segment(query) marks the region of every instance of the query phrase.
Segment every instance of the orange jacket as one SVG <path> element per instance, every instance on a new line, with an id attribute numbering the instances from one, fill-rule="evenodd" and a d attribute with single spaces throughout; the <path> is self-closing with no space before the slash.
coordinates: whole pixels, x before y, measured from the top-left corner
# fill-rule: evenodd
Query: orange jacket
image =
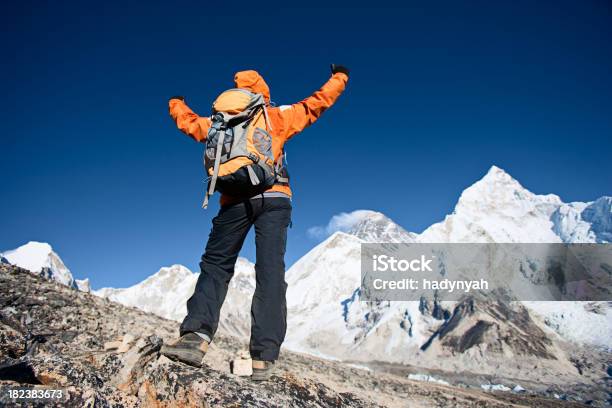
<path id="1" fill-rule="evenodd" d="M 284 144 L 292 137 L 316 121 L 324 111 L 333 105 L 345 88 L 349 77 L 343 73 L 336 73 L 314 94 L 295 104 L 267 108 L 269 119 L 271 123 L 272 147 L 275 161 L 279 160 L 282 154 Z M 173 99 L 169 101 L 169 113 L 175 121 L 178 128 L 198 142 L 205 142 L 211 122 L 210 117 L 202 117 L 196 114 L 181 99 Z M 234 79 L 236 88 L 246 89 L 255 93 L 261 93 L 269 104 L 270 94 L 269 87 L 261 76 L 255 70 L 237 72 Z M 276 185 L 268 190 L 282 192 L 291 196 L 290 186 Z M 222 196 L 220 203 L 224 204 L 233 201 L 231 197 Z"/>

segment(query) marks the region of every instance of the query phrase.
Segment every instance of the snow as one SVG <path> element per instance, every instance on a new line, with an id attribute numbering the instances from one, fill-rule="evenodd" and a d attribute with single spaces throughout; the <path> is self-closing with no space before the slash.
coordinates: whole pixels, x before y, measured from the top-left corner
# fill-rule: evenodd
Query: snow
<path id="1" fill-rule="evenodd" d="M 552 230 L 553 224 L 549 217 L 562 203 L 557 195 L 537 195 L 532 193 L 500 168 L 493 166 L 483 178 L 468 188 L 462 193 L 452 214 L 448 215 L 443 221 L 432 225 L 416 237 L 418 242 L 444 243 L 449 242 L 462 242 L 479 243 L 494 242 L 499 243 L 526 242 L 561 242 L 560 238 Z"/>
<path id="2" fill-rule="evenodd" d="M 2 254 L 10 263 L 31 271 L 32 272 L 41 272 L 44 267 L 49 267 L 49 255 L 51 254 L 52 250 L 51 246 L 47 243 L 30 241 L 26 244 L 21 246 L 17 249 L 5 252 Z"/>
<path id="3" fill-rule="evenodd" d="M 128 306 L 137 308 L 171 320 L 182 321 L 187 312 L 186 302 L 193 293 L 199 274 L 194 273 L 184 266 L 177 264 L 169 267 L 164 267 L 143 281 L 130 287 L 118 289 L 112 288 L 104 288 L 91 292 L 94 294 Z M 233 335 L 244 336 L 250 332 L 250 302 L 255 286 L 255 278 L 254 265 L 245 258 L 238 258 L 235 270 L 221 314 L 220 328 Z"/>
<path id="4" fill-rule="evenodd" d="M 483 384 L 482 383 L 481 388 L 486 391 L 502 391 L 506 392 L 511 390 L 510 388 L 502 384 Z"/>
<path id="5" fill-rule="evenodd" d="M 287 348 L 313 352 L 320 352 L 343 357 L 358 350 L 363 354 L 385 359 L 408 359 L 411 354 L 416 353 L 415 346 L 424 342 L 440 322 L 419 312 L 417 302 L 398 302 L 376 305 L 359 301 L 360 257 L 360 245 L 364 242 L 535 242 L 543 243 L 568 242 L 597 242 L 591 224 L 586 222 L 582 214 L 593 203 L 577 203 L 565 204 L 554 194 L 538 195 L 529 191 L 500 168 L 493 166 L 484 177 L 463 192 L 453 212 L 441 222 L 433 225 L 418 235 L 407 232 L 380 213 L 363 210 L 340 214 L 332 218 L 326 227 L 317 228 L 332 235 L 300 259 L 287 271 L 289 320 Z M 566 302 L 558 307 L 541 307 L 534 311 L 563 337 L 575 342 L 592 345 L 609 344 L 611 324 L 607 310 L 602 316 Z M 607 200 L 596 207 L 605 209 L 592 212 L 606 215 Z M 599 222 L 595 219 L 595 224 L 607 226 L 607 221 Z M 533 302 L 526 305 L 532 309 L 536 308 Z M 558 308 L 569 309 L 563 314 Z M 399 235 L 392 231 L 405 231 Z M 557 233 L 563 228 L 564 234 Z"/>
<path id="6" fill-rule="evenodd" d="M 351 329 L 345 325 L 343 301 L 352 297 L 354 292 L 360 285 L 360 246 L 363 241 L 356 237 L 341 232 L 337 232 L 303 257 L 286 272 L 286 279 L 288 284 L 287 297 L 288 318 L 287 347 L 294 350 L 315 352 L 333 355 L 341 344 L 349 342 Z M 329 349 L 317 345 L 327 337 L 335 340 Z"/>
<path id="7" fill-rule="evenodd" d="M 79 290 L 85 292 L 91 292 L 91 287 L 89 279 L 82 279 L 84 280 L 75 279 L 75 281 L 74 281 L 78 289 Z"/>
<path id="8" fill-rule="evenodd" d="M 606 349 L 612 350 L 612 344 L 609 339 L 612 339 L 612 307 L 606 302 L 537 302 L 523 302 L 523 304 L 536 314 L 545 324 L 556 332 L 565 339 L 578 343 L 586 344 Z"/>
<path id="9" fill-rule="evenodd" d="M 566 204 L 555 194 L 537 195 L 527 190 L 516 180 L 500 168 L 493 165 L 485 176 L 462 193 L 452 214 L 448 215 L 443 221 L 432 225 L 416 237 L 417 242 L 468 242 L 523 243 L 553 243 L 558 242 L 583 243 L 609 242 L 612 237 L 612 197 L 602 197 L 593 202 L 577 202 Z"/>
<path id="10" fill-rule="evenodd" d="M 409 374 L 407 379 L 418 381 L 428 382 L 440 384 L 445 385 L 450 385 L 449 382 L 437 378 L 426 374 Z"/>
<path id="11" fill-rule="evenodd" d="M 587 206 L 582 213 L 582 217 L 585 222 L 591 223 L 591 230 L 594 234 L 596 238 L 596 242 L 604 243 L 608 242 L 612 242 L 612 197 L 602 197 Z"/>
<path id="12" fill-rule="evenodd" d="M 555 210 L 551 217 L 553 224 L 553 231 L 560 237 L 563 242 L 592 242 L 596 239 L 594 234 L 590 231 L 590 224 L 582 220 L 582 213 L 589 203 L 576 202 L 574 203 L 563 204 Z"/>
<path id="13" fill-rule="evenodd" d="M 333 216 L 327 225 L 313 228 L 309 234 L 326 238 L 289 268 L 286 274 L 287 284 L 288 329 L 285 348 L 329 358 L 358 360 L 374 359 L 409 363 L 421 355 L 420 348 L 442 322 L 420 312 L 418 302 L 360 302 L 360 247 L 365 242 L 532 242 L 542 243 L 565 242 L 606 242 L 612 232 L 611 198 L 606 196 L 591 202 L 564 203 L 556 194 L 539 195 L 532 193 L 500 168 L 493 166 L 483 178 L 464 190 L 452 213 L 419 234 L 408 232 L 383 214 L 365 209 Z M 186 301 L 191 295 L 199 275 L 179 264 L 164 268 L 132 287 L 122 289 L 104 288 L 93 293 L 179 322 L 186 315 Z M 575 302 L 526 302 L 525 304 L 547 330 L 553 331 L 566 340 L 586 345 L 610 348 L 612 317 L 609 304 L 586 305 Z M 254 264 L 240 257 L 221 314 L 220 329 L 243 338 L 248 337 L 250 330 L 250 302 L 255 287 Z M 31 262 L 30 267 L 49 265 L 52 258 L 49 244 L 31 243 L 17 254 L 12 251 L 2 254 L 10 261 Z M 86 284 L 77 282 L 80 288 Z"/>
<path id="14" fill-rule="evenodd" d="M 197 278 L 189 269 L 181 265 L 174 265 L 161 268 L 158 272 L 139 283 L 131 287 L 123 289 L 104 288 L 91 292 L 101 297 L 105 297 L 127 306 L 141 308 L 139 309 L 170 319 L 179 320 L 186 315 L 186 300 L 193 292 Z"/>
<path id="15" fill-rule="evenodd" d="M 64 264 L 60 257 L 54 251 L 49 243 L 31 241 L 15 249 L 4 252 L 0 255 L 7 260 L 10 264 L 15 265 L 68 286 L 75 286 L 73 277 L 70 271 Z"/>
<path id="16" fill-rule="evenodd" d="M 334 215 L 327 225 L 311 229 L 310 234 L 326 238 L 289 268 L 286 274 L 287 283 L 288 330 L 285 345 L 288 349 L 325 357 L 346 358 L 356 357 L 409 362 L 419 353 L 419 348 L 442 322 L 419 312 L 418 302 L 385 302 L 378 304 L 360 301 L 360 246 L 365 242 L 595 242 L 605 236 L 609 224 L 609 198 L 583 203 L 564 203 L 554 194 L 540 195 L 532 193 L 500 168 L 493 166 L 482 179 L 467 188 L 461 195 L 453 212 L 442 221 L 431 226 L 418 235 L 405 230 L 383 214 L 365 209 Z M 127 305 L 134 306 L 179 321 L 186 315 L 185 302 L 191 294 L 198 276 L 183 267 L 174 266 L 166 274 L 163 267 L 153 278 L 127 289 L 105 289 L 96 292 Z M 595 346 L 609 345 L 611 323 L 609 308 L 602 314 L 569 302 L 562 303 L 552 302 L 548 305 L 531 302 L 525 305 L 535 313 L 543 326 L 553 330 L 567 340 Z M 228 332 L 245 337 L 250 333 L 250 302 L 254 288 L 254 269 L 250 262 L 241 258 L 238 262 L 222 312 L 220 328 Z"/>
<path id="17" fill-rule="evenodd" d="M 343 232 L 357 237 L 367 242 L 412 242 L 415 234 L 408 232 L 383 214 L 382 213 L 369 210 L 356 210 L 349 213 L 344 212 L 333 216 L 327 225 L 323 227 L 319 226 L 313 227 L 308 230 L 308 234 L 315 238 L 325 238 L 332 235 L 337 232 Z"/>

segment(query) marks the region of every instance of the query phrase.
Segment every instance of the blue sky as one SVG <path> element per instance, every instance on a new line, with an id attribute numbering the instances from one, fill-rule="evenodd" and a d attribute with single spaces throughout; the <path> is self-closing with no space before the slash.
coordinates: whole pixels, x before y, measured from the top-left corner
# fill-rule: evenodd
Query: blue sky
<path id="1" fill-rule="evenodd" d="M 289 265 L 317 243 L 306 232 L 313 225 L 324 225 L 336 213 L 368 208 L 383 212 L 409 230 L 419 232 L 451 211 L 461 191 L 483 175 L 492 164 L 502 167 L 534 193 L 557 193 L 565 201 L 588 201 L 611 192 L 610 156 L 612 144 L 612 6 L 608 1 L 408 2 L 400 7 L 377 2 L 377 9 L 331 3 L 295 2 L 296 8 L 259 2 L 240 5 L 174 2 L 36 2 L 7 3 L 0 18 L 2 31 L 0 169 L 2 182 L 0 250 L 13 248 L 30 240 L 49 241 L 78 278 L 90 277 L 94 287 L 131 285 L 168 264 L 181 263 L 195 270 L 218 205 L 204 211 L 199 208 L 203 192 L 202 147 L 177 131 L 167 112 L 167 97 L 181 93 L 193 109 L 205 116 L 215 95 L 230 87 L 234 71 L 255 68 L 265 77 L 278 104 L 297 102 L 314 91 L 328 78 L 330 62 L 345 64 L 352 69 L 351 81 L 339 102 L 314 125 L 286 145 L 294 192 L 294 220 L 290 231 L 287 260 Z M 242 254 L 254 260 L 252 236 Z"/>

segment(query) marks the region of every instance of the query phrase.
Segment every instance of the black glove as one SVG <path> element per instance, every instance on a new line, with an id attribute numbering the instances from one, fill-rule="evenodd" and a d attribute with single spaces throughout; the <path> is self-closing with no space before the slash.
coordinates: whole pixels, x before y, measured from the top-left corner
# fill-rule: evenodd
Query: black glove
<path id="1" fill-rule="evenodd" d="M 331 64 L 331 68 L 332 74 L 339 73 L 343 73 L 349 76 L 349 72 L 350 72 L 348 68 L 344 66 L 335 64 Z"/>
<path id="2" fill-rule="evenodd" d="M 184 101 L 185 98 L 182 96 L 174 96 L 169 99 L 170 100 L 177 99 L 183 101 Z"/>

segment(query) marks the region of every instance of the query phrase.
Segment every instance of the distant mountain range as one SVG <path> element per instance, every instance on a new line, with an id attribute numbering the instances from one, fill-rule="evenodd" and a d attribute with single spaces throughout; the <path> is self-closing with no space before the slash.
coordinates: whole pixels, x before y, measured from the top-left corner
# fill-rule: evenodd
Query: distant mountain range
<path id="1" fill-rule="evenodd" d="M 603 197 L 591 202 L 564 203 L 556 194 L 538 195 L 529 191 L 500 168 L 493 166 L 483 178 L 463 191 L 452 213 L 419 234 L 409 232 L 381 213 L 361 209 L 347 214 L 314 232 L 319 236 L 331 234 L 287 270 L 288 331 L 285 346 L 290 349 L 342 360 L 378 361 L 418 365 L 443 370 L 467 369 L 492 374 L 502 366 L 508 375 L 527 376 L 573 377 L 577 371 L 570 354 L 579 353 L 573 347 L 593 347 L 604 351 L 612 349 L 612 308 L 609 302 L 526 302 L 509 305 L 475 303 L 469 299 L 458 302 L 438 302 L 434 298 L 418 302 L 360 302 L 360 247 L 363 242 L 478 243 L 606 243 L 612 241 L 612 197 Z M 185 302 L 193 291 L 198 276 L 179 264 L 162 269 L 139 284 L 124 289 L 104 288 L 93 292 L 97 295 L 168 318 L 180 321 L 186 312 Z M 255 285 L 253 264 L 240 257 L 222 313 L 220 330 L 242 337 L 248 336 L 250 324 L 250 301 Z M 86 284 L 77 282 L 48 244 L 30 243 L 2 254 L 7 261 L 73 287 L 86 288 Z M 504 365 L 508 358 L 513 358 L 517 365 Z"/>

